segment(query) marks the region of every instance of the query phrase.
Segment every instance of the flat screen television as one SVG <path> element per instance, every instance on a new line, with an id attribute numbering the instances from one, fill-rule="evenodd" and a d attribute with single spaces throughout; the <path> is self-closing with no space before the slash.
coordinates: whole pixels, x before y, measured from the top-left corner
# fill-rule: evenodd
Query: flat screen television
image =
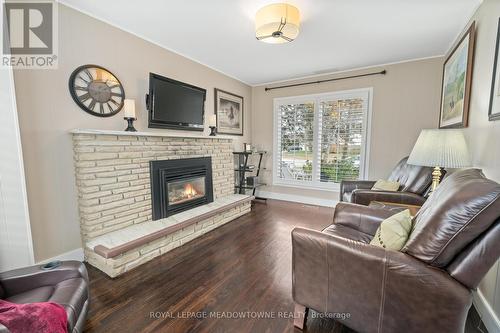
<path id="1" fill-rule="evenodd" d="M 149 88 L 149 94 L 146 98 L 147 106 L 149 113 L 149 122 L 148 127 L 153 128 L 164 128 L 188 130 L 199 131 L 203 131 L 204 115 L 204 105 L 206 97 L 206 90 L 202 88 L 191 85 L 152 73 L 150 73 Z"/>

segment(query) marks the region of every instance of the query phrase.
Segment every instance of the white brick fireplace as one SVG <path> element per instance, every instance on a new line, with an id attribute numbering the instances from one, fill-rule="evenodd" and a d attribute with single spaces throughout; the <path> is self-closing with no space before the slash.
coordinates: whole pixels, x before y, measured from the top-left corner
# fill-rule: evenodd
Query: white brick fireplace
<path id="1" fill-rule="evenodd" d="M 250 211 L 251 196 L 234 195 L 234 170 L 231 139 L 226 137 L 190 137 L 169 136 L 154 132 L 150 133 L 86 130 L 73 130 L 73 137 L 76 181 L 79 199 L 80 225 L 86 260 L 91 264 L 113 277 L 144 263 Z M 150 161 L 189 158 L 195 157 L 212 157 L 213 202 L 160 220 L 152 221 L 152 214 L 150 172 Z"/>

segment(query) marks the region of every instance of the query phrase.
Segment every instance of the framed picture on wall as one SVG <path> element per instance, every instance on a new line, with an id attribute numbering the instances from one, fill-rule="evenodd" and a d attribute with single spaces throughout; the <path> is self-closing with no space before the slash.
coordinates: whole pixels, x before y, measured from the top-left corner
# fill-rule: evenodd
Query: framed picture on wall
<path id="1" fill-rule="evenodd" d="M 243 111 L 243 105 L 244 99 L 240 96 L 215 88 L 215 106 L 217 133 L 222 134 L 239 135 L 243 135 L 243 122 L 244 118 Z"/>
<path id="2" fill-rule="evenodd" d="M 467 31 L 462 37 L 451 52 L 445 62 L 443 68 L 443 72 L 441 102 L 441 107 L 439 124 L 439 128 L 458 128 L 467 127 L 468 123 L 469 103 L 471 86 L 474 51 L 475 29 L 475 22 L 473 22 Z"/>
<path id="3" fill-rule="evenodd" d="M 500 120 L 500 50 L 499 52 L 500 44 L 500 18 L 499 18 L 497 34 L 495 52 L 494 59 L 493 74 L 491 90 L 489 110 L 489 120 L 491 121 L 496 120 Z"/>

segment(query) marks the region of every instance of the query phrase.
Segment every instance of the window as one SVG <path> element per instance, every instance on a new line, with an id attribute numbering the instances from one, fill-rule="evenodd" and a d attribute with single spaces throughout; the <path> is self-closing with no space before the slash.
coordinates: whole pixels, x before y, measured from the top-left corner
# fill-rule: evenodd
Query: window
<path id="1" fill-rule="evenodd" d="M 341 180 L 352 180 L 364 178 L 367 170 L 366 166 L 368 141 L 368 122 L 370 113 L 372 88 L 322 94 L 274 99 L 275 122 L 273 183 L 277 185 L 292 185 L 336 190 Z"/>

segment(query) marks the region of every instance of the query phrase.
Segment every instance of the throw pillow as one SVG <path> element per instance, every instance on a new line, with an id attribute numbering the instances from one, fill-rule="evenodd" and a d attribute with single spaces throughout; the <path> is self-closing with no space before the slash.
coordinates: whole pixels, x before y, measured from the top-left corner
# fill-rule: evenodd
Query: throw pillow
<path id="1" fill-rule="evenodd" d="M 370 243 L 372 245 L 379 246 L 387 249 L 399 251 L 404 247 L 411 231 L 412 225 L 412 219 L 409 210 L 404 210 L 384 220 L 377 230 L 374 237 Z"/>
<path id="2" fill-rule="evenodd" d="M 396 191 L 399 189 L 400 185 L 400 183 L 396 181 L 383 180 L 379 180 L 373 185 L 372 190 L 387 191 Z"/>

